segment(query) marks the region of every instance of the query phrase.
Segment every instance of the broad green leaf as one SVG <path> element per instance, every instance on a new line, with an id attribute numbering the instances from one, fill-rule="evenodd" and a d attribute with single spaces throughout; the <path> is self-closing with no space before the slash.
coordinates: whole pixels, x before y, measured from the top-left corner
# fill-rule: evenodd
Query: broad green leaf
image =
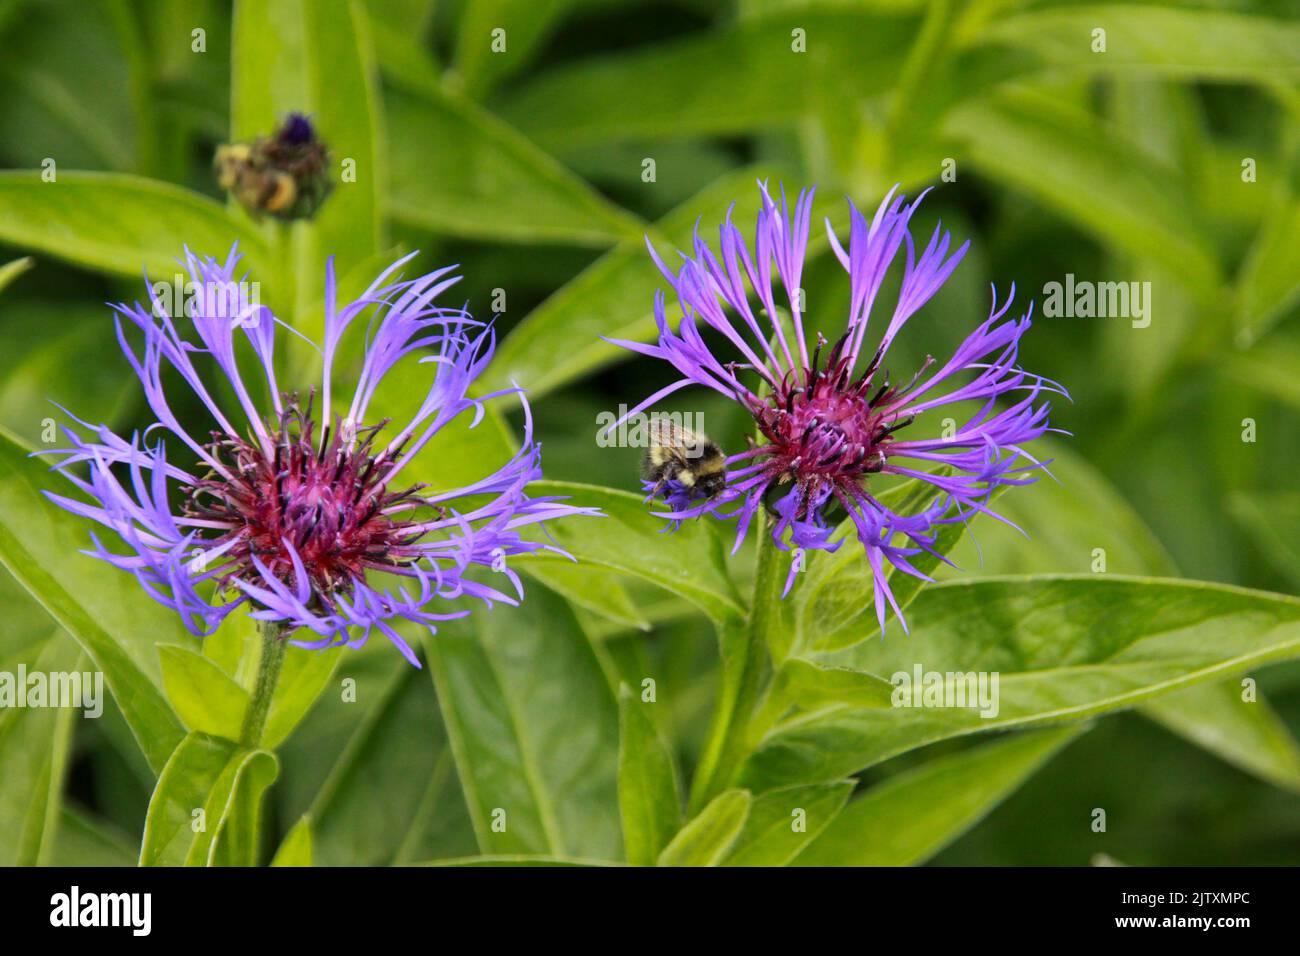
<path id="1" fill-rule="evenodd" d="M 68 0 L 50 0 L 42 3 L 12 3 L 0 13 L 8 22 L 17 15 L 21 23 L 7 22 L 0 73 L 0 141 L 5 143 L 6 160 L 14 165 L 34 166 L 47 159 L 55 159 L 61 169 L 82 166 L 127 170 L 132 165 L 135 144 L 126 64 L 114 36 L 110 4 L 87 5 Z"/>
<path id="2" fill-rule="evenodd" d="M 543 302 L 518 324 L 504 340 L 485 376 L 487 387 L 496 389 L 517 381 L 534 399 L 609 364 L 630 358 L 633 353 L 602 340 L 606 337 L 645 341 L 655 337 L 654 295 L 667 285 L 650 259 L 642 239 L 617 245 Z M 756 179 L 770 179 L 774 188 L 782 175 L 773 167 L 753 167 L 725 175 L 659 221 L 648 233 L 665 262 L 675 261 L 674 249 L 690 249 L 697 222 L 701 228 L 724 221 L 728 207 L 735 203 L 734 219 L 738 224 L 753 220 L 759 204 Z M 828 247 L 823 228 L 811 231 L 808 254 L 810 259 Z M 841 203 L 828 211 L 833 221 L 844 211 Z M 632 396 L 628 406 L 644 397 Z"/>
<path id="3" fill-rule="evenodd" d="M 781 664 L 770 690 L 768 707 L 775 711 L 774 718 L 792 707 L 805 711 L 816 710 L 826 706 L 891 707 L 894 687 L 888 680 L 851 668 L 826 665 L 800 658 L 793 658 Z"/>
<path id="4" fill-rule="evenodd" d="M 1204 582 L 1094 575 L 1047 575 L 950 582 L 926 588 L 911 609 L 913 632 L 906 640 L 893 631 L 882 640 L 862 643 L 836 660 L 887 679 L 916 669 L 950 675 L 984 672 L 999 678 L 996 716 L 982 717 L 980 707 L 842 707 L 793 718 L 769 731 L 742 771 L 740 784 L 757 791 L 799 782 L 836 779 L 927 743 L 969 733 L 1079 718 L 1119 710 L 1174 691 L 1300 655 L 1300 599 Z"/>
<path id="5" fill-rule="evenodd" d="M 435 867 L 606 867 L 623 865 L 616 861 L 526 854 L 487 854 L 479 856 L 431 860 L 411 865 Z"/>
<path id="6" fill-rule="evenodd" d="M 435 12 L 436 0 L 365 0 L 364 5 L 370 25 L 377 59 L 383 72 L 387 75 L 415 77 L 434 86 L 439 84 L 439 77 L 428 34 Z"/>
<path id="7" fill-rule="evenodd" d="M 1142 707 L 1143 714 L 1227 761 L 1276 785 L 1300 792 L 1300 751 L 1286 724 L 1257 692 L 1250 700 L 1244 699 L 1241 683 L 1236 680 L 1199 687 L 1149 702 Z"/>
<path id="8" fill-rule="evenodd" d="M 1086 728 L 1086 724 L 1013 735 L 1003 740 L 935 759 L 885 780 L 848 804 L 794 860 L 795 866 L 904 866 L 922 863 L 975 824 Z"/>
<path id="9" fill-rule="evenodd" d="M 60 867 L 134 867 L 138 859 L 138 849 L 132 839 L 112 825 L 65 806 L 59 820 L 51 864 Z"/>
<path id="10" fill-rule="evenodd" d="M 1300 200 L 1283 200 L 1269 217 L 1252 248 L 1238 281 L 1235 322 L 1237 329 L 1252 341 L 1260 337 L 1300 299 L 1300 244 L 1296 240 L 1300 233 Z"/>
<path id="11" fill-rule="evenodd" d="M 578 561 L 580 567 L 592 566 L 640 578 L 688 599 L 715 620 L 743 613 L 741 601 L 727 573 L 721 538 L 715 528 L 703 522 L 684 522 L 676 532 L 664 532 L 666 521 L 651 514 L 653 506 L 644 503 L 640 495 L 594 486 L 567 482 L 543 481 L 529 485 L 530 496 L 566 496 L 573 505 L 599 508 L 604 517 L 576 517 L 549 523 L 546 530 L 551 538 Z M 528 558 L 529 567 L 545 561 L 557 562 L 566 560 L 557 556 Z"/>
<path id="12" fill-rule="evenodd" d="M 660 855 L 657 862 L 659 866 L 716 866 L 723 860 L 741 833 L 750 812 L 752 801 L 751 794 L 745 790 L 727 790 L 717 796 L 681 829 Z"/>
<path id="13" fill-rule="evenodd" d="M 144 402 L 140 386 L 117 342 L 109 308 L 104 304 L 67 301 L 55 302 L 15 297 L 0 301 L 0 337 L 6 344 L 3 369 L 0 373 L 0 418 L 21 438 L 35 444 L 48 436 L 48 420 L 59 420 L 61 414 L 53 402 L 78 415 L 95 417 L 95 422 L 114 427 L 124 424 L 131 410 Z M 68 369 L 77 369 L 77 375 L 67 375 Z"/>
<path id="14" fill-rule="evenodd" d="M 1070 572 L 1087 570 L 1104 557 L 1106 573 L 1168 575 L 1178 573 L 1173 561 L 1146 524 L 1102 474 L 1063 442 L 1043 442 L 1041 452 L 1057 481 L 1045 477 L 1031 488 L 1017 489 L 999 499 L 997 509 L 1027 532 L 1027 537 L 1004 525 L 983 521 L 970 540 L 963 541 L 950 555 L 963 570 L 946 575 Z M 1279 729 L 1275 715 L 1265 702 L 1237 707 L 1241 694 L 1234 680 L 1225 685 L 1205 684 L 1142 706 L 1143 713 L 1229 762 L 1273 782 L 1292 779 L 1300 754 L 1295 742 Z M 1273 524 L 1281 524 L 1287 512 L 1276 500 L 1267 505 Z"/>
<path id="15" fill-rule="evenodd" d="M 1035 442 L 1035 454 L 1048 463 L 1049 475 L 1043 474 L 1033 486 L 1011 489 L 997 500 L 996 510 L 1024 531 L 990 520 L 980 520 L 948 555 L 958 568 L 939 568 L 940 578 L 1057 572 L 1068 573 L 1091 571 L 1104 553 L 1105 573 L 1175 576 L 1178 572 L 1172 558 L 1138 513 L 1100 471 L 1068 442 L 1049 438 Z"/>
<path id="16" fill-rule="evenodd" d="M 572 614 L 562 600 L 540 587 L 532 587 L 522 607 L 475 608 L 469 618 L 444 623 L 424 646 L 480 849 L 487 854 L 529 853 L 611 859 L 621 851 L 616 790 L 617 710 L 607 679 Z"/>
<path id="17" fill-rule="evenodd" d="M 852 781 L 841 781 L 836 783 L 789 787 L 771 791 L 754 798 L 744 829 L 721 864 L 727 866 L 785 866 L 833 822 L 855 787 Z"/>
<path id="18" fill-rule="evenodd" d="M 291 829 L 280 845 L 270 865 L 274 867 L 311 867 L 313 858 L 311 818 L 305 814 Z"/>
<path id="19" fill-rule="evenodd" d="M 533 54 L 549 36 L 557 23 L 571 8 L 579 5 L 579 0 L 482 0 L 465 6 L 457 27 L 455 59 L 456 78 L 472 96 L 479 97 L 505 78 L 528 64 Z M 505 30 L 507 44 L 504 54 L 493 49 L 494 33 L 497 29 Z M 606 0 L 605 7 L 614 5 Z"/>
<path id="20" fill-rule="evenodd" d="M 151 600 L 129 575 L 78 552 L 89 545 L 89 523 L 61 510 L 42 496 L 41 489 L 56 488 L 76 494 L 73 488 L 39 460 L 28 457 L 27 449 L 0 430 L 0 563 L 85 650 L 118 704 L 151 768 L 160 770 L 185 732 L 163 695 L 155 642 L 181 638 L 182 630 L 178 617 Z"/>
<path id="21" fill-rule="evenodd" d="M 1287 76 L 1300 79 L 1300 26 L 1287 20 L 1222 11 L 1175 9 L 1143 4 L 1123 5 L 1116 3 L 1026 11 L 997 21 L 980 37 L 985 42 L 1009 43 L 1027 47 L 1047 65 L 1072 67 L 1091 71 L 1136 71 L 1155 75 L 1224 82 L 1251 82 Z M 1105 29 L 1106 52 L 1093 52 L 1093 30 Z"/>
<path id="22" fill-rule="evenodd" d="M 629 863 L 642 866 L 654 865 L 660 853 L 681 826 L 682 797 L 673 755 L 661 736 L 654 719 L 645 709 L 654 705 L 641 700 L 624 684 L 619 693 L 620 721 L 620 741 L 618 775 L 618 791 L 626 855 Z"/>
<path id="23" fill-rule="evenodd" d="M 286 649 L 281 672 L 273 697 L 262 739 L 262 747 L 273 750 L 291 734 L 328 685 L 340 661 L 344 649 L 332 648 L 317 650 L 289 645 Z"/>
<path id="24" fill-rule="evenodd" d="M 1229 511 L 1259 550 L 1295 588 L 1300 589 L 1300 492 L 1265 492 L 1253 491 L 1248 494 L 1235 492 L 1228 500 Z"/>
<path id="25" fill-rule="evenodd" d="M 502 115 L 543 145 L 575 149 L 627 139 L 662 139 L 739 133 L 790 125 L 805 115 L 829 83 L 853 91 L 860 99 L 885 92 L 893 82 L 904 56 L 904 38 L 913 21 L 909 18 L 874 17 L 852 12 L 809 10 L 743 23 L 636 50 L 623 51 L 563 66 L 528 83 L 503 102 Z M 805 30 L 807 52 L 795 52 L 792 29 Z"/>
<path id="26" fill-rule="evenodd" d="M 1138 408 L 1159 404 L 1158 391 L 1184 359 L 1194 334 L 1204 328 L 1195 302 L 1169 270 L 1150 260 L 1107 253 L 1102 270 L 1108 276 L 1140 276 L 1149 291 L 1144 293 L 1145 319 L 1135 315 L 1130 319 L 1102 322 L 1099 363 L 1110 371 L 1108 386 Z M 1217 168 L 1218 158 L 1211 155 L 1209 131 L 1201 99 L 1193 86 L 1138 76 L 1111 77 L 1108 116 L 1131 143 L 1159 161 L 1189 171 Z M 1223 219 L 1219 204 L 1237 210 L 1242 196 L 1250 196 L 1254 185 L 1235 181 L 1226 190 L 1215 176 L 1213 186 L 1194 197 L 1194 202 L 1207 220 L 1217 223 Z M 1217 335 L 1223 337 L 1226 323 L 1216 317 Z M 1192 182 L 1203 182 L 1203 177 L 1192 176 Z"/>
<path id="27" fill-rule="evenodd" d="M 34 266 L 34 260 L 30 257 L 24 257 L 10 261 L 0 267 L 0 292 L 2 292 L 19 277 Z"/>
<path id="28" fill-rule="evenodd" d="M 1213 301 L 1223 275 L 1207 231 L 1188 201 L 1190 188 L 1176 168 L 1164 165 L 1127 144 L 1120 130 L 1102 123 L 1088 113 L 1057 102 L 1040 92 L 1003 93 L 964 102 L 949 115 L 945 132 L 960 139 L 972 165 L 998 183 L 1027 194 L 1099 238 L 1132 255 L 1156 260 L 1181 280 L 1200 301 Z"/>
<path id="29" fill-rule="evenodd" d="M 389 125 L 394 134 L 392 215 L 401 222 L 440 234 L 514 242 L 553 242 L 600 246 L 639 237 L 645 226 L 637 217 L 620 209 L 517 132 L 472 103 L 445 92 L 426 89 L 415 95 L 396 88 L 386 95 Z"/>
<path id="30" fill-rule="evenodd" d="M 176 748 L 160 775 L 149 806 L 140 858 L 141 866 L 174 865 L 202 866 L 220 862 L 238 865 L 256 864 L 256 840 L 259 829 L 259 809 L 263 793 L 279 773 L 275 756 L 263 750 L 249 751 L 228 740 L 192 733 Z"/>
<path id="31" fill-rule="evenodd" d="M 561 595 L 572 604 L 615 624 L 644 631 L 650 630 L 651 626 L 631 597 L 620 575 L 605 572 L 587 565 L 553 561 L 532 561 L 521 565 L 528 574 Z"/>
<path id="32" fill-rule="evenodd" d="M 1300 339 L 1275 333 L 1245 352 L 1230 352 L 1222 357 L 1222 371 L 1227 379 L 1245 389 L 1275 398 L 1293 409 L 1300 409 Z"/>
<path id="33" fill-rule="evenodd" d="M 188 730 L 234 741 L 239 741 L 242 722 L 249 703 L 249 694 L 213 661 L 186 647 L 175 645 L 161 645 L 158 649 L 167 698 Z"/>
<path id="34" fill-rule="evenodd" d="M 230 216 L 220 205 L 210 199 L 177 186 L 123 174 L 71 171 L 58 173 L 56 182 L 42 182 L 38 171 L 0 171 L 0 241 L 59 258 L 95 271 L 138 279 L 147 271 L 151 281 L 170 281 L 176 272 L 182 271 L 176 260 L 183 256 L 186 247 L 202 255 L 224 256 L 237 241 L 249 268 L 256 273 L 268 263 L 268 247 L 259 234 Z"/>
<path id="35" fill-rule="evenodd" d="M 391 646 L 376 645 L 359 652 L 345 652 L 335 674 L 334 689 L 327 691 L 298 731 L 281 749 L 286 785 L 293 787 L 282 804 L 283 814 L 311 816 L 313 865 L 387 865 L 405 861 L 408 844 L 419 846 L 433 819 L 452 818 L 469 831 L 463 808 L 455 808 L 455 776 L 441 769 L 449 763 L 446 738 L 433 689 L 426 676 L 408 664 Z M 471 850 L 474 840 L 471 835 L 453 848 L 450 856 Z"/>
<path id="36" fill-rule="evenodd" d="M 13 866 L 49 865 L 56 841 L 73 721 L 82 714 L 74 708 L 47 706 L 18 706 L 14 697 L 0 707 L 0 764 L 5 768 L 0 777 L 0 865 Z M 51 632 L 46 622 L 44 639 L 15 658 L 0 658 L 0 668 L 9 693 L 18 694 L 19 666 L 26 666 L 25 675 L 82 672 L 84 662 L 75 643 L 61 633 Z"/>

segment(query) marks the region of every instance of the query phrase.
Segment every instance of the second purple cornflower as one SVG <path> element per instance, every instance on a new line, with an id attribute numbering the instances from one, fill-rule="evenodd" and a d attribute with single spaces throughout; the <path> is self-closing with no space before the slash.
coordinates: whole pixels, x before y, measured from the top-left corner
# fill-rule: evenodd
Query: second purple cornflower
<path id="1" fill-rule="evenodd" d="M 633 416 L 680 389 L 694 384 L 709 387 L 746 407 L 763 440 L 729 459 L 726 490 L 704 500 L 681 487 L 668 487 L 666 517 L 678 521 L 707 514 L 738 519 L 736 548 L 764 502 L 773 514 L 772 535 L 778 547 L 834 551 L 841 545 L 827 514 L 838 505 L 851 518 L 873 573 L 875 607 L 883 630 L 887 603 L 907 628 L 886 578 L 885 564 L 930 581 L 909 559 L 923 552 L 934 554 L 939 526 L 991 511 L 987 502 L 996 486 L 1028 484 L 1042 464 L 1021 447 L 1047 431 L 1049 406 L 1043 392 L 1065 392 L 1055 383 L 1023 371 L 1017 363 L 1020 339 L 1030 326 L 1029 315 L 1005 321 L 1015 291 L 999 307 L 995 290 L 992 312 L 941 366 L 930 357 L 905 384 L 894 384 L 883 364 L 891 343 L 906 323 L 950 277 L 970 243 L 950 252 L 950 234 L 939 225 L 919 255 L 908 225 L 921 200 L 888 194 L 869 222 L 851 203 L 851 238 L 846 252 L 827 221 L 830 244 L 851 285 L 844 332 L 833 344 L 805 335 L 800 291 L 814 191 L 801 192 L 791 215 L 783 194 L 779 207 L 762 185 L 753 249 L 728 217 L 721 227 L 717 254 L 696 234 L 693 253 L 674 271 L 646 240 L 652 257 L 677 294 L 682 314 L 677 332 L 668 320 L 663 293 L 656 295 L 657 344 L 617 341 L 628 349 L 669 362 L 682 377 L 631 409 Z M 918 479 L 936 488 L 935 500 L 919 514 L 896 514 L 873 493 L 874 480 L 883 474 Z M 965 401 L 981 404 L 949 437 L 903 437 L 903 430 L 922 412 Z M 867 323 L 886 275 L 901 249 L 906 252 L 898 299 L 875 349 L 866 348 Z M 724 337 L 739 358 L 720 359 L 702 337 L 701 323 Z M 784 589 L 788 594 L 800 565 L 793 562 Z"/>

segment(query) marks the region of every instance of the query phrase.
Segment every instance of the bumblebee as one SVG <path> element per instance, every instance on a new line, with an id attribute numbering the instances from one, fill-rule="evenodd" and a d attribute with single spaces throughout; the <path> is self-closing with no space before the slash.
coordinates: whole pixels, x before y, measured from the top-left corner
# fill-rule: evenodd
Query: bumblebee
<path id="1" fill-rule="evenodd" d="M 256 219 L 267 213 L 284 221 L 312 216 L 332 188 L 328 174 L 328 149 L 317 137 L 310 121 L 300 114 L 292 113 L 272 137 L 259 137 L 251 143 L 234 143 L 219 147 L 214 157 L 214 167 L 220 184 Z"/>
<path id="2" fill-rule="evenodd" d="M 677 425 L 669 419 L 652 418 L 649 424 L 650 443 L 642 460 L 642 476 L 645 481 L 655 483 L 650 495 L 658 495 L 668 482 L 673 481 L 680 485 L 694 498 L 706 500 L 716 497 L 726 486 L 726 458 L 721 449 L 708 438 Z"/>

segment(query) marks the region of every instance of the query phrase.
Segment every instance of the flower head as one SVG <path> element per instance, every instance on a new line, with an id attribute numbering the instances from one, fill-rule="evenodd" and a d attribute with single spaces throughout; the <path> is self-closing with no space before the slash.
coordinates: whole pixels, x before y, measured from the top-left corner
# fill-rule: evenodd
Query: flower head
<path id="1" fill-rule="evenodd" d="M 877 614 L 883 629 L 888 602 L 906 627 L 887 582 L 885 563 L 929 581 L 908 558 L 933 549 L 939 526 L 988 512 L 988 499 L 997 486 L 1030 483 L 1041 464 L 1021 447 L 1048 430 L 1048 404 L 1039 400 L 1044 392 L 1063 392 L 1059 385 L 1024 371 L 1016 364 L 1020 339 L 1030 325 L 1029 315 L 1003 322 L 1015 292 L 999 307 L 995 289 L 992 315 L 971 332 L 952 357 L 938 367 L 931 357 L 905 385 L 893 382 L 883 364 L 889 347 L 907 321 L 936 293 L 958 265 L 969 243 L 950 251 L 950 234 L 938 225 L 920 255 L 908 225 L 924 195 L 909 204 L 892 190 L 869 222 L 853 205 L 847 252 L 827 221 L 830 246 L 850 279 L 845 331 L 833 344 L 805 335 L 800 288 L 810 226 L 813 191 L 801 192 L 791 212 L 783 193 L 779 206 L 760 183 L 762 198 L 752 249 L 729 215 L 721 227 L 717 253 L 696 234 L 693 254 L 672 270 L 650 246 L 650 254 L 676 293 L 682 314 L 676 332 L 669 322 L 662 292 L 656 297 L 657 344 L 618 341 L 625 348 L 670 362 L 682 377 L 629 411 L 630 417 L 689 384 L 704 385 L 740 403 L 750 413 L 763 440 L 729 459 L 726 490 L 705 499 L 684 488 L 667 488 L 668 517 L 676 521 L 707 514 L 738 519 L 736 548 L 764 502 L 773 514 L 772 536 L 781 549 L 835 550 L 842 545 L 828 516 L 839 508 L 850 517 L 873 572 Z M 933 502 L 920 514 L 902 515 L 881 503 L 871 487 L 882 474 L 928 481 L 937 491 Z M 904 430 L 922 412 L 962 401 L 981 405 L 948 437 L 908 438 Z M 868 322 L 888 269 L 905 250 L 899 295 L 876 348 L 865 349 Z M 703 340 L 701 324 L 722 336 L 738 356 L 724 360 Z M 793 563 L 785 586 L 788 594 L 799 565 Z"/>
<path id="2" fill-rule="evenodd" d="M 378 628 L 416 665 L 416 655 L 392 625 L 401 618 L 435 629 L 437 622 L 468 613 L 435 606 L 463 595 L 515 604 L 523 588 L 505 558 L 554 547 L 523 539 L 520 529 L 551 518 L 592 513 L 550 497 L 529 498 L 525 486 L 542 475 L 526 402 L 524 446 L 506 465 L 466 488 L 435 493 L 403 479 L 403 471 L 441 429 L 465 413 L 475 426 L 485 413 L 482 402 L 518 388 L 471 399 L 468 389 L 494 353 L 493 329 L 462 311 L 434 304 L 458 279 L 448 268 L 407 280 L 393 276 L 414 254 L 388 267 L 356 301 L 338 307 L 333 260 L 327 265 L 320 392 L 281 392 L 276 361 L 277 318 L 245 294 L 234 249 L 225 262 L 185 254 L 193 295 L 186 304 L 187 319 L 174 318 L 158 294 L 151 290 L 151 306 L 117 304 L 117 336 L 157 422 L 128 439 L 76 418 L 92 437 L 65 428 L 70 444 L 55 466 L 85 495 L 85 499 L 46 492 L 59 506 L 108 528 L 125 551 L 108 549 L 94 533 L 94 556 L 133 574 L 150 597 L 176 610 L 191 633 L 210 634 L 235 608 L 246 605 L 254 619 L 278 623 L 300 646 L 360 645 Z M 399 426 L 370 416 L 371 403 L 387 372 L 408 356 L 428 368 L 428 390 L 412 419 Z M 366 345 L 355 393 L 340 415 L 332 386 L 343 335 L 367 313 Z M 182 427 L 162 380 L 177 374 L 213 422 L 206 437 Z M 512 595 L 468 576 L 475 565 L 504 573 Z M 257 369 L 250 381 L 240 369 Z"/>
<path id="3" fill-rule="evenodd" d="M 234 143 L 218 147 L 213 161 L 219 183 L 256 219 L 267 213 L 278 219 L 289 220 L 312 217 L 326 198 L 333 186 L 328 173 L 329 152 L 309 119 L 301 113 L 290 113 L 271 137 L 258 137 L 249 143 Z"/>

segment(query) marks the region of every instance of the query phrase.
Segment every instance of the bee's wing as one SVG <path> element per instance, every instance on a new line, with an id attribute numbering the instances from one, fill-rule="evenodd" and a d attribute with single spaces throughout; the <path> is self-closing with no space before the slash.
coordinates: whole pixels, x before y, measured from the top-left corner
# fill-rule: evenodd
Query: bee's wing
<path id="1" fill-rule="evenodd" d="M 650 434 L 652 442 L 684 452 L 693 451 L 697 454 L 707 440 L 703 436 L 683 427 L 669 417 L 652 418 L 650 422 Z"/>

